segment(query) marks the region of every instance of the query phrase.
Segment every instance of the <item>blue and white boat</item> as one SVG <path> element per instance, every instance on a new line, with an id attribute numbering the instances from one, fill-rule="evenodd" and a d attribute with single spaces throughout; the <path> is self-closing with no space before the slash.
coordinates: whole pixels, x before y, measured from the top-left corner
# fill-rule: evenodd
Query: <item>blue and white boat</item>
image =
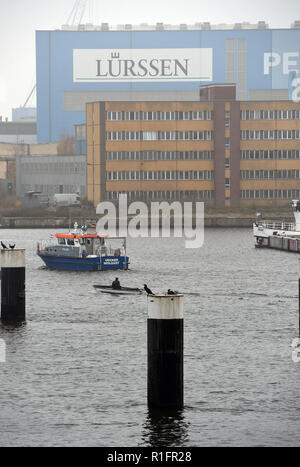
<path id="1" fill-rule="evenodd" d="M 79 228 L 76 222 L 73 230 L 65 234 L 56 234 L 52 236 L 49 241 L 39 242 L 37 246 L 37 254 L 44 262 L 48 268 L 53 269 L 80 271 L 91 271 L 114 270 L 128 270 L 129 258 L 126 254 L 126 238 L 121 237 L 115 238 L 104 235 L 100 235 L 94 231 L 90 232 L 86 225 Z"/>

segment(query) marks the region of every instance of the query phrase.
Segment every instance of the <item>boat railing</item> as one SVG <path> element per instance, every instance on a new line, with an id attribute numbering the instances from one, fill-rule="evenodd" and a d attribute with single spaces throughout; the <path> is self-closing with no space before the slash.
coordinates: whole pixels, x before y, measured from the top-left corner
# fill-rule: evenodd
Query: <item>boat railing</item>
<path id="1" fill-rule="evenodd" d="M 100 256 L 125 256 L 126 251 L 124 247 L 123 246 L 119 247 L 115 247 L 115 248 L 110 245 L 106 245 L 98 248 L 97 253 Z"/>
<path id="2" fill-rule="evenodd" d="M 258 227 L 262 227 L 265 229 L 277 230 L 290 231 L 294 231 L 295 229 L 295 224 L 293 223 L 285 222 L 271 221 L 265 220 L 258 223 Z"/>

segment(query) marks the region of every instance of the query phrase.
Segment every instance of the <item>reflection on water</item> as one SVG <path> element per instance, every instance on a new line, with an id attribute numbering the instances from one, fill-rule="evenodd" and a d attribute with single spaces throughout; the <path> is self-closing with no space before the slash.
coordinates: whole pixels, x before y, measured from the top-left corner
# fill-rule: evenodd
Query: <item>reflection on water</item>
<path id="1" fill-rule="evenodd" d="M 3 337 L 7 334 L 17 334 L 18 336 L 22 336 L 26 329 L 27 324 L 26 321 L 17 322 L 9 321 L 5 321 L 0 323 L 1 330 L 3 331 Z"/>
<path id="2" fill-rule="evenodd" d="M 188 424 L 185 419 L 184 410 L 172 411 L 155 411 L 149 410 L 143 427 L 142 438 L 142 444 L 148 446 L 180 446 L 186 444 L 188 441 Z"/>

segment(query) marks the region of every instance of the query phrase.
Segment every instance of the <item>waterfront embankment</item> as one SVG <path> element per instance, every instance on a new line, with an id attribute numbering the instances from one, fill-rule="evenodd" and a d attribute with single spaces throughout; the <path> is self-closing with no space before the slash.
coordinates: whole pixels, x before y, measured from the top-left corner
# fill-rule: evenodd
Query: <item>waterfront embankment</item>
<path id="1" fill-rule="evenodd" d="M 74 217 L 70 223 L 70 217 L 0 217 L 0 229 L 24 229 L 28 228 L 32 229 L 49 228 L 68 228 L 76 221 L 80 224 L 85 224 L 86 219 Z M 255 218 L 247 216 L 246 217 L 234 215 L 210 215 L 205 215 L 204 224 L 206 228 L 210 227 L 233 228 L 233 227 L 240 228 L 251 228 Z M 280 216 L 276 216 L 276 220 L 288 220 L 286 217 Z M 171 225 L 173 224 L 173 220 L 171 216 Z M 195 226 L 195 219 L 193 219 L 193 223 Z M 292 219 L 290 219 L 291 223 Z"/>

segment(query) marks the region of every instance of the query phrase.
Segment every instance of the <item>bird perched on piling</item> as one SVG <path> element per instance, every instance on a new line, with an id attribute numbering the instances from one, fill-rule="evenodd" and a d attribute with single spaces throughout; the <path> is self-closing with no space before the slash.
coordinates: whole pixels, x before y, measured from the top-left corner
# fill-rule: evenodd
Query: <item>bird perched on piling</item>
<path id="1" fill-rule="evenodd" d="M 170 295 L 176 295 L 176 293 L 170 289 L 168 289 L 167 294 Z"/>
<path id="2" fill-rule="evenodd" d="M 148 288 L 146 284 L 144 284 L 144 289 L 148 295 L 154 295 L 152 291 Z"/>
<path id="3" fill-rule="evenodd" d="M 7 249 L 7 247 L 1 240 L 1 245 L 3 249 Z"/>
<path id="4" fill-rule="evenodd" d="M 10 249 L 14 250 L 13 249 L 15 248 L 15 244 L 12 244 L 14 245 L 9 244 Z"/>

